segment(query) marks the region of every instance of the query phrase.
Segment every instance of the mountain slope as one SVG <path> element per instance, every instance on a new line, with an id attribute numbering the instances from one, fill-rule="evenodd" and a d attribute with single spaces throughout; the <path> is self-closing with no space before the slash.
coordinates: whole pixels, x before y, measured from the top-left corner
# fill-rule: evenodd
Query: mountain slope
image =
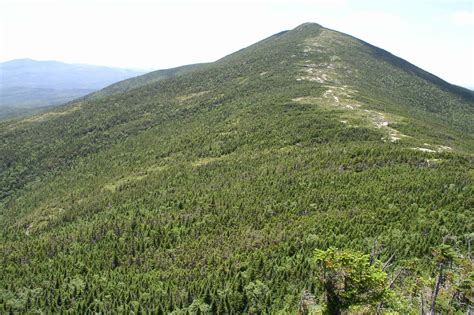
<path id="1" fill-rule="evenodd" d="M 206 64 L 192 64 L 169 69 L 159 70 L 147 73 L 142 75 L 118 82 L 107 87 L 99 91 L 90 97 L 103 97 L 107 95 L 119 93 L 124 93 L 129 91 L 140 87 L 146 85 L 168 78 L 183 74 L 188 73 L 196 69 L 203 68 Z"/>
<path id="2" fill-rule="evenodd" d="M 0 116 L 6 113 L 6 108 L 10 108 L 27 109 L 61 104 L 105 87 L 115 82 L 139 75 L 144 73 L 141 71 L 95 66 L 76 64 L 68 64 L 55 61 L 37 61 L 29 59 L 19 59 L 6 62 L 0 63 Z"/>
<path id="3" fill-rule="evenodd" d="M 310 263 L 313 249 L 334 246 L 367 251 L 375 239 L 386 247 L 383 258 L 395 254 L 397 266 L 405 259 L 421 258 L 420 269 L 429 277 L 430 250 L 447 236 L 456 237 L 460 250 L 465 252 L 472 227 L 471 211 L 473 138 L 471 124 L 474 111 L 473 92 L 449 84 L 381 50 L 349 36 L 312 24 L 305 24 L 290 31 L 280 33 L 211 64 L 159 80 L 142 78 L 140 82 L 124 85 L 27 119 L 0 124 L 0 220 L 4 222 L 0 242 L 3 255 L 0 279 L 3 310 L 32 310 L 129 313 L 140 308 L 164 314 L 203 302 L 215 313 L 284 312 L 296 312 L 301 290 L 320 291 Z M 406 305 L 419 302 L 406 299 Z"/>

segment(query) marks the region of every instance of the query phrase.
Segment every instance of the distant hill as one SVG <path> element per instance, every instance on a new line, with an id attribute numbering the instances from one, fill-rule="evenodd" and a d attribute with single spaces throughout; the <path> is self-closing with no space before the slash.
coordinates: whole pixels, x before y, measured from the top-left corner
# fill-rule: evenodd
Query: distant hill
<path id="1" fill-rule="evenodd" d="M 98 90 L 113 83 L 142 74 L 144 71 L 77 64 L 70 64 L 54 61 L 39 61 L 28 59 L 19 59 L 0 63 L 0 119 L 42 107 L 61 104 Z"/>
<path id="2" fill-rule="evenodd" d="M 366 281 L 384 282 L 383 304 L 364 296 L 347 314 L 426 314 L 435 284 L 440 282 L 437 314 L 466 314 L 472 299 L 472 264 L 460 258 L 470 257 L 474 226 L 473 206 L 474 152 L 474 92 L 451 84 L 379 48 L 342 33 L 310 23 L 274 35 L 212 63 L 159 71 L 119 82 L 93 94 L 29 117 L 0 122 L 0 314 L 297 314 L 306 300 L 321 304 L 313 313 L 303 309 L 299 314 L 321 314 L 326 300 L 323 294 L 325 287 L 346 289 L 346 283 L 325 285 L 315 266 L 314 251 L 334 247 L 369 254 L 373 263 L 344 256 L 351 265 L 343 271 L 352 274 L 355 266 L 382 268 L 389 274 L 365 275 L 347 282 L 347 289 L 360 288 L 364 293 Z M 450 244 L 461 257 L 448 261 L 454 254 L 433 249 L 444 242 Z M 326 264 L 337 267 L 339 259 Z"/>

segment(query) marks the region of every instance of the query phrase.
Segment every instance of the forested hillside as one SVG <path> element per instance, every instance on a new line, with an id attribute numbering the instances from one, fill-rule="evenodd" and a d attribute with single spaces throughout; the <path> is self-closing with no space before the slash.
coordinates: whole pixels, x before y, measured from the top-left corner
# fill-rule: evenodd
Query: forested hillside
<path id="1" fill-rule="evenodd" d="M 444 313 L 465 313 L 473 302 L 473 269 L 470 250 L 473 234 L 473 142 L 474 92 L 450 84 L 378 48 L 344 34 L 313 24 L 307 24 L 275 35 L 213 63 L 182 68 L 128 80 L 90 96 L 30 118 L 0 123 L 0 286 L 0 313 L 26 313 L 277 314 L 307 314 L 348 312 L 417 314 L 434 310 Z"/>
<path id="2" fill-rule="evenodd" d="M 107 87 L 87 97 L 90 98 L 98 98 L 113 94 L 124 93 L 137 88 L 147 85 L 152 84 L 164 79 L 183 74 L 190 72 L 196 69 L 204 68 L 207 64 L 192 64 L 169 69 L 159 70 L 147 73 L 142 75 L 118 82 Z"/>

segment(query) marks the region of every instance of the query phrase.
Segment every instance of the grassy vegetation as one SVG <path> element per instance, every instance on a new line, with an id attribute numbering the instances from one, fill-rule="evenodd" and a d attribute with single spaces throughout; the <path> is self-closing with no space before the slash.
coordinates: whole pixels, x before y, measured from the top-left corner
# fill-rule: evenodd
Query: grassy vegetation
<path id="1" fill-rule="evenodd" d="M 274 36 L 213 63 L 159 77 L 132 79 L 115 88 L 39 115 L 0 124 L 0 219 L 3 223 L 0 238 L 0 312 L 44 312 L 184 313 L 296 313 L 301 302 L 301 292 L 306 289 L 318 298 L 324 292 L 312 258 L 314 250 L 336 247 L 370 253 L 376 244 L 383 244 L 376 256 L 383 261 L 395 254 L 389 273 L 411 269 L 393 282 L 395 297 L 381 305 L 367 305 L 369 314 L 379 307 L 384 311 L 419 312 L 421 298 L 428 300 L 436 277 L 437 265 L 432 263 L 432 247 L 448 241 L 464 259 L 473 230 L 472 209 L 472 119 L 474 111 L 473 94 L 432 78 L 407 63 L 348 36 L 310 24 Z M 449 297 L 456 283 L 466 280 L 469 267 L 459 268 L 440 294 L 439 305 L 447 312 L 465 310 L 467 305 Z"/>

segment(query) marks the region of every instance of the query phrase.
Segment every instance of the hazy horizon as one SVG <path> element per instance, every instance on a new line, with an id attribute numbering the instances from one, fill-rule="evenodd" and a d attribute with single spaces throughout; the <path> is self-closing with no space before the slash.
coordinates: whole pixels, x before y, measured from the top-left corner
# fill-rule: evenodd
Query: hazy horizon
<path id="1" fill-rule="evenodd" d="M 145 68 L 120 67 L 111 66 L 95 64 L 79 63 L 69 63 L 64 61 L 58 60 L 40 60 L 29 58 L 20 58 L 18 59 L 13 59 L 4 61 L 0 61 L 0 64 L 9 62 L 13 61 L 24 60 L 30 60 L 38 62 L 57 62 L 72 65 L 79 65 L 96 67 L 100 67 L 113 68 L 126 70 L 143 71 L 147 73 L 159 70 L 164 70 L 169 68 L 162 68 L 158 69 L 152 68 L 147 69 Z M 463 87 L 474 91 L 474 86 L 464 85 L 458 85 Z"/>
<path id="2" fill-rule="evenodd" d="M 1 59 L 0 64 L 10 62 L 26 60 L 38 62 L 55 62 L 67 64 L 72 65 L 78 65 L 85 66 L 98 67 L 113 68 L 127 70 L 151 71 L 158 70 L 160 69 L 148 68 L 141 68 L 125 67 L 117 66 L 119 67 L 113 66 L 87 63 L 75 62 L 69 62 L 61 60 L 47 59 L 39 59 L 24 57 L 26 58 L 19 58 L 6 60 L 2 60 Z"/>
<path id="3" fill-rule="evenodd" d="M 451 1 L 443 0 L 410 2 L 404 1 L 381 3 L 375 1 L 329 0 L 301 1 L 278 1 L 274 3 L 264 1 L 236 3 L 232 2 L 162 1 L 138 1 L 124 0 L 116 3 L 106 0 L 96 2 L 87 0 L 63 2 L 51 0 L 27 1 L 2 0 L 0 4 L 0 62 L 17 59 L 52 60 L 68 63 L 94 65 L 151 71 L 190 64 L 214 61 L 240 49 L 281 31 L 291 29 L 305 22 L 312 22 L 356 37 L 388 51 L 451 83 L 471 88 L 474 88 L 474 39 L 473 9 L 471 1 Z"/>

